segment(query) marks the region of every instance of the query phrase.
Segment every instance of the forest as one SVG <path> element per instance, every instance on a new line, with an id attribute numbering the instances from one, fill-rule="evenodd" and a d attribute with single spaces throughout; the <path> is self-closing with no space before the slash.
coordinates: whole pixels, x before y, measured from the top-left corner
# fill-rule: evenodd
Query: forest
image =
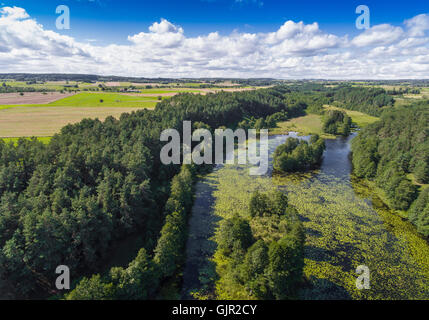
<path id="1" fill-rule="evenodd" d="M 383 88 L 370 88 L 360 87 L 344 86 L 334 90 L 333 97 L 337 106 L 347 109 L 358 111 L 374 116 L 380 116 L 385 109 L 393 106 L 395 101 L 393 97 L 388 94 Z"/>
<path id="2" fill-rule="evenodd" d="M 0 142 L 0 276 L 3 286 L 8 287 L 15 297 L 46 297 L 57 293 L 54 285 L 56 265 L 64 264 L 70 267 L 74 279 L 101 272 L 103 263 L 108 257 L 111 246 L 129 234 L 138 233 L 144 236 L 143 250 L 129 268 L 146 262 L 146 257 L 157 266 L 161 281 L 173 275 L 181 265 L 183 240 L 191 192 L 188 170 L 172 165 L 161 165 L 159 156 L 162 145 L 159 140 L 160 134 L 165 128 L 175 128 L 181 132 L 183 120 L 202 123 L 208 128 L 214 129 L 226 125 L 233 128 L 246 117 L 264 118 L 275 113 L 286 113 L 290 117 L 303 112 L 304 104 L 285 105 L 282 97 L 289 89 L 281 87 L 254 91 L 203 95 L 181 94 L 159 103 L 154 110 L 145 110 L 122 115 L 118 121 L 111 116 L 104 121 L 86 119 L 77 124 L 65 126 L 46 146 L 36 140 L 20 139 L 17 144 Z M 110 272 L 107 280 L 101 279 L 97 285 L 126 283 L 118 269 Z M 96 278 L 84 278 L 83 282 L 94 284 Z M 119 296 L 125 295 L 122 290 L 116 291 Z"/>
<path id="3" fill-rule="evenodd" d="M 409 211 L 409 218 L 416 226 L 418 231 L 424 235 L 429 237 L 429 213 L 428 190 L 418 186 L 429 183 L 429 103 L 425 101 L 408 106 L 397 108 L 384 112 L 379 121 L 362 129 L 358 136 L 353 140 L 352 145 L 354 173 L 357 177 L 364 178 L 374 182 L 376 186 L 384 191 L 389 206 L 395 210 Z"/>

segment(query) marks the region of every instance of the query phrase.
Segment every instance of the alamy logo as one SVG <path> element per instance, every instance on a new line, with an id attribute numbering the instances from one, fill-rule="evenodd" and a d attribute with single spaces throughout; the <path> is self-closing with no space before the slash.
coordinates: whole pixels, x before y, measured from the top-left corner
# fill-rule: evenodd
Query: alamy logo
<path id="1" fill-rule="evenodd" d="M 204 164 L 213 164 L 213 158 L 215 164 L 235 164 L 235 139 L 237 139 L 238 148 L 237 152 L 238 164 L 250 164 L 254 166 L 249 169 L 249 175 L 262 175 L 266 173 L 268 169 L 268 129 L 263 129 L 259 130 L 259 138 L 256 129 L 249 129 L 246 135 L 246 130 L 238 128 L 234 131 L 230 129 L 216 129 L 213 137 L 211 132 L 206 129 L 196 129 L 192 134 L 192 128 L 191 121 L 183 121 L 183 139 L 181 139 L 180 134 L 176 129 L 166 129 L 161 134 L 160 141 L 169 142 L 161 148 L 160 159 L 163 164 L 189 164 L 194 163 L 199 165 Z M 192 148 L 192 142 L 200 142 Z M 259 153 L 257 148 L 259 144 Z M 183 157 L 181 160 L 181 153 Z"/>
<path id="2" fill-rule="evenodd" d="M 56 20 L 56 28 L 59 30 L 65 30 L 63 29 L 69 30 L 70 28 L 70 10 L 68 6 L 64 5 L 59 5 L 56 9 L 56 14 L 60 14 Z"/>
<path id="3" fill-rule="evenodd" d="M 68 266 L 64 265 L 61 265 L 57 267 L 55 271 L 56 274 L 60 274 L 57 278 L 55 284 L 57 289 L 61 290 L 66 289 L 70 289 L 70 271 Z"/>
<path id="4" fill-rule="evenodd" d="M 356 14 L 361 14 L 361 15 L 357 17 L 356 22 L 355 24 L 357 29 L 365 29 L 365 30 L 370 28 L 370 10 L 368 6 L 364 5 L 359 5 L 356 9 Z"/>
<path id="5" fill-rule="evenodd" d="M 370 271 L 368 267 L 364 265 L 359 265 L 356 269 L 356 273 L 361 275 L 356 279 L 356 285 L 357 289 L 361 290 L 364 289 L 370 289 Z"/>

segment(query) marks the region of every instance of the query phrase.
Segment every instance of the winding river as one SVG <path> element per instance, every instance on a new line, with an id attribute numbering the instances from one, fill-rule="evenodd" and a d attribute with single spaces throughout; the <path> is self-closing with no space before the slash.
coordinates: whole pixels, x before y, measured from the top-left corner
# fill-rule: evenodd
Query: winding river
<path id="1" fill-rule="evenodd" d="M 305 263 L 304 273 L 306 280 L 299 293 L 300 299 L 429 299 L 429 246 L 426 240 L 419 236 L 412 225 L 387 208 L 370 189 L 351 175 L 350 142 L 356 134 L 348 137 L 326 140 L 326 148 L 320 169 L 304 174 L 272 175 L 272 155 L 276 147 L 281 144 L 289 137 L 296 137 L 296 132 L 288 135 L 271 136 L 269 141 L 270 169 L 267 175 L 261 177 L 249 176 L 245 166 L 233 165 L 218 166 L 212 173 L 201 178 L 196 187 L 196 198 L 189 224 L 189 235 L 186 252 L 187 258 L 183 276 L 183 284 L 182 297 L 187 299 L 199 297 L 191 292 L 202 292 L 210 298 L 216 298 L 214 289 L 216 280 L 215 266 L 211 260 L 217 244 L 212 240 L 218 221 L 234 212 L 246 210 L 250 194 L 256 189 L 268 189 L 276 187 L 287 193 L 290 203 L 297 208 L 306 230 Z M 370 289 L 357 290 L 356 283 L 357 275 L 356 268 L 360 265 L 368 266 L 370 273 Z"/>

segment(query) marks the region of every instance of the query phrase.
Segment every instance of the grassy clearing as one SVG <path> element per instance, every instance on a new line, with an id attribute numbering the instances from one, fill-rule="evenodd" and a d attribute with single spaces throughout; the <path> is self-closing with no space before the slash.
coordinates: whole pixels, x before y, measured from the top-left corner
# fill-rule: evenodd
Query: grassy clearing
<path id="1" fill-rule="evenodd" d="M 2 140 L 6 143 L 10 143 L 11 142 L 15 144 L 15 146 L 18 142 L 18 140 L 23 138 L 29 140 L 34 138 L 44 143 L 44 144 L 48 144 L 52 138 L 53 137 L 12 137 L 8 138 L 0 138 Z"/>
<path id="2" fill-rule="evenodd" d="M 359 112 L 336 107 L 334 106 L 330 106 L 326 105 L 324 109 L 331 110 L 337 110 L 344 111 L 352 120 L 357 126 L 361 128 L 366 126 L 367 125 L 375 122 L 379 120 L 379 118 L 377 117 L 371 116 L 364 113 Z"/>
<path id="3" fill-rule="evenodd" d="M 141 109 L 138 107 L 96 107 L 67 107 L 63 106 L 57 107 L 53 106 L 47 107 L 27 107 L 22 107 L 0 110 L 0 137 L 22 137 L 43 136 L 48 137 L 58 132 L 64 126 L 71 123 L 76 123 L 85 118 L 96 118 L 103 120 L 108 116 L 112 116 L 118 118 L 122 113 L 126 113 Z"/>
<path id="4" fill-rule="evenodd" d="M 324 133 L 322 129 L 322 123 L 320 115 L 311 114 L 307 114 L 307 115 L 289 120 L 284 122 L 280 122 L 277 124 L 277 128 L 270 129 L 270 134 L 273 135 L 280 134 L 284 134 L 290 131 L 294 131 L 298 132 L 303 135 L 317 134 L 324 138 L 335 138 L 334 135 Z"/>

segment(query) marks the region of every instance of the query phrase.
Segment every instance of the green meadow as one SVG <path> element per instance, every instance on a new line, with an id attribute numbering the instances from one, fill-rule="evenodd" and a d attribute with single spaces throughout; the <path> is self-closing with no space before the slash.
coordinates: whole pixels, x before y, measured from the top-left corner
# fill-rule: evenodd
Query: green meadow
<path id="1" fill-rule="evenodd" d="M 156 98 L 152 97 L 136 96 L 127 95 L 115 93 L 90 93 L 84 92 L 64 98 L 58 100 L 50 103 L 44 104 L 11 105 L 0 105 L 0 109 L 5 109 L 23 106 L 28 107 L 104 107 L 131 107 L 154 108 L 157 102 Z"/>
<path id="2" fill-rule="evenodd" d="M 287 121 L 277 123 L 277 127 L 270 130 L 270 134 L 274 135 L 287 133 L 291 131 L 298 132 L 303 135 L 317 134 L 325 138 L 334 138 L 334 136 L 329 134 L 325 134 L 322 130 L 322 123 L 320 115 L 312 114 L 308 114 L 301 117 L 293 118 Z"/>
<path id="3" fill-rule="evenodd" d="M 303 135 L 317 134 L 321 137 L 331 139 L 336 137 L 334 135 L 323 132 L 322 127 L 322 116 L 315 114 L 307 114 L 307 115 L 291 119 L 287 121 L 277 123 L 277 127 L 269 129 L 271 135 L 283 134 L 287 133 L 291 131 L 298 132 Z M 336 107 L 332 106 L 325 106 L 325 110 L 332 110 L 332 109 L 344 111 L 347 115 L 351 117 L 353 123 L 354 123 L 361 128 L 367 125 L 378 121 L 378 118 L 356 111 L 349 110 Z"/>
<path id="4" fill-rule="evenodd" d="M 32 139 L 36 139 L 41 142 L 46 144 L 49 143 L 52 138 L 53 137 L 10 137 L 8 138 L 0 138 L 2 140 L 6 143 L 11 143 L 11 142 L 15 144 L 15 145 L 18 143 L 19 139 L 25 139 L 29 140 Z"/>
<path id="5" fill-rule="evenodd" d="M 355 123 L 358 127 L 362 128 L 369 124 L 373 123 L 379 120 L 377 119 L 379 118 L 360 112 L 346 109 L 340 108 L 333 106 L 323 106 L 328 110 L 338 110 L 343 111 L 350 117 L 351 117 L 353 123 Z"/>
<path id="6" fill-rule="evenodd" d="M 117 118 L 123 113 L 130 112 L 144 108 L 153 109 L 159 101 L 153 97 L 134 96 L 114 93 L 87 93 L 85 92 L 63 98 L 53 102 L 45 104 L 15 105 L 0 105 L 0 137 L 8 137 L 51 136 L 60 131 L 60 128 L 70 123 L 76 123 L 85 118 L 97 118 L 102 120 L 109 116 L 113 116 Z"/>

